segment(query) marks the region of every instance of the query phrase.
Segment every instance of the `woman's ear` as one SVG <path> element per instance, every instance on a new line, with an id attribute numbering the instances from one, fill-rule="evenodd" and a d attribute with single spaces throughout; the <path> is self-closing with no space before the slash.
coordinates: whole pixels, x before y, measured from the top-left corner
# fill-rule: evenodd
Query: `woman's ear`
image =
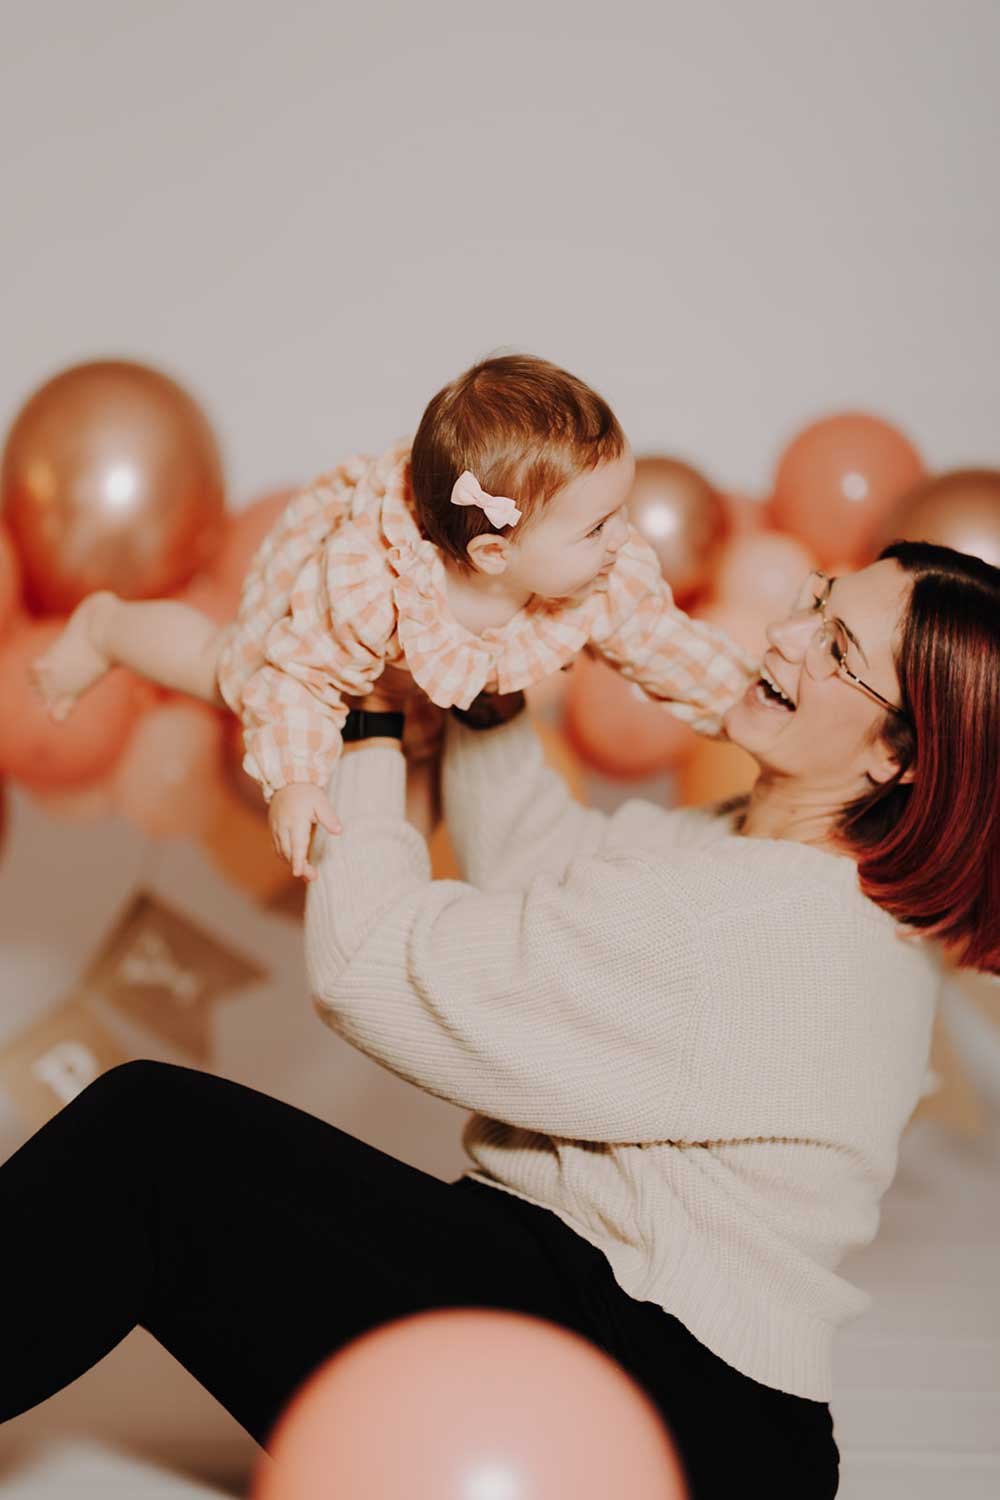
<path id="1" fill-rule="evenodd" d="M 470 540 L 467 546 L 467 555 L 472 566 L 481 572 L 493 575 L 500 575 L 507 569 L 509 544 L 505 538 L 494 533 L 481 533 Z"/>
<path id="2" fill-rule="evenodd" d="M 915 777 L 915 769 L 911 764 L 899 776 L 899 761 L 888 744 L 880 738 L 870 749 L 866 769 L 868 776 L 873 782 L 882 785 L 898 777 L 898 784 L 911 784 Z"/>

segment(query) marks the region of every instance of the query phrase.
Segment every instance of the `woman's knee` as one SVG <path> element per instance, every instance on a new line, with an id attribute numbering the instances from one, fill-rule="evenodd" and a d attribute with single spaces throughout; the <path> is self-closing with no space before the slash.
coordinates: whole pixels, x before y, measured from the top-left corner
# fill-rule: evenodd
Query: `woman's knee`
<path id="1" fill-rule="evenodd" d="M 82 1090 L 73 1103 L 79 1107 L 93 1106 L 103 1113 L 124 1112 L 133 1118 L 150 1107 L 158 1107 L 158 1103 L 175 1091 L 178 1081 L 175 1075 L 182 1074 L 187 1071 L 172 1064 L 147 1059 L 136 1059 L 119 1064 L 105 1071 Z"/>

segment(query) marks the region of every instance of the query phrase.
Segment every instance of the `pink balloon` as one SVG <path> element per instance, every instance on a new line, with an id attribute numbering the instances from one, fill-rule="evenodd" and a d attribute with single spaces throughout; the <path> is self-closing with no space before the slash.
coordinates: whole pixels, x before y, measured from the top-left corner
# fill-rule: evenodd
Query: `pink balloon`
<path id="1" fill-rule="evenodd" d="M 223 741 L 223 715 L 208 705 L 175 697 L 146 713 L 136 728 L 116 769 L 111 790 L 115 808 L 151 838 L 195 836 L 205 827 L 217 804 Z"/>
<path id="2" fill-rule="evenodd" d="M 643 690 L 604 661 L 584 652 L 577 658 L 572 669 L 565 709 L 564 730 L 570 743 L 587 763 L 609 777 L 625 780 L 642 778 L 676 764 L 692 747 L 698 736 L 661 704 L 648 697 Z"/>
<path id="3" fill-rule="evenodd" d="M 457 1309 L 424 1313 L 386 1324 L 347 1345 L 308 1380 L 278 1423 L 271 1446 L 273 1458 L 258 1469 L 252 1500 L 466 1500 L 618 1500 L 685 1500 L 688 1494 L 683 1468 L 664 1423 L 648 1397 L 618 1364 L 581 1337 L 545 1320 L 496 1310 Z"/>
<path id="4" fill-rule="evenodd" d="M 783 618 L 787 613 L 805 577 L 816 565 L 815 556 L 803 542 L 787 534 L 771 530 L 734 537 L 724 544 L 716 566 L 714 596 L 734 609 L 757 616 L 763 614 L 767 621 Z"/>
<path id="5" fill-rule="evenodd" d="M 42 621 L 19 621 L 0 645 L 0 770 L 29 787 L 45 789 L 77 786 L 101 779 L 117 760 L 146 699 L 135 676 L 118 668 L 110 672 L 80 699 L 64 722 L 54 722 L 33 688 L 28 674 L 31 663 L 47 650 L 66 623 L 58 618 Z"/>
<path id="6" fill-rule="evenodd" d="M 754 657 L 759 659 L 767 648 L 766 627 L 777 615 L 761 608 L 755 611 L 744 609 L 725 600 L 712 600 L 698 606 L 691 612 L 697 618 L 719 627 Z"/>

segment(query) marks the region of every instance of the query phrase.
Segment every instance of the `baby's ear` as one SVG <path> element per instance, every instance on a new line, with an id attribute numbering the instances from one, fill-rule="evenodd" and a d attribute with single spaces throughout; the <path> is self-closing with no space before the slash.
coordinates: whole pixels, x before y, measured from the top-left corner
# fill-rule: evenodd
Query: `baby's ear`
<path id="1" fill-rule="evenodd" d="M 467 555 L 472 566 L 479 571 L 491 575 L 499 575 L 505 571 L 508 563 L 509 544 L 505 538 L 493 533 L 483 533 L 471 539 L 467 545 Z"/>

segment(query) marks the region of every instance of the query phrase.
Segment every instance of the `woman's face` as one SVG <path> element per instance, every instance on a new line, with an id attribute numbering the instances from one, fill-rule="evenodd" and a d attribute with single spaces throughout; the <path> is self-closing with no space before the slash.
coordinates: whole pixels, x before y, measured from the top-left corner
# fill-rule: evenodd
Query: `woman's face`
<path id="1" fill-rule="evenodd" d="M 882 783 L 897 770 L 886 745 L 872 734 L 887 710 L 840 672 L 819 681 L 806 667 L 806 652 L 822 623 L 818 616 L 792 615 L 767 627 L 768 646 L 762 666 L 791 702 L 791 707 L 776 700 L 757 679 L 725 716 L 724 725 L 730 739 L 753 755 L 764 772 L 799 781 L 804 789 L 830 800 L 830 806 L 842 806 L 870 787 L 869 777 Z M 912 581 L 895 560 L 887 559 L 833 581 L 826 607 L 827 617 L 842 620 L 851 637 L 845 666 L 894 705 L 901 703 L 893 650 Z"/>

